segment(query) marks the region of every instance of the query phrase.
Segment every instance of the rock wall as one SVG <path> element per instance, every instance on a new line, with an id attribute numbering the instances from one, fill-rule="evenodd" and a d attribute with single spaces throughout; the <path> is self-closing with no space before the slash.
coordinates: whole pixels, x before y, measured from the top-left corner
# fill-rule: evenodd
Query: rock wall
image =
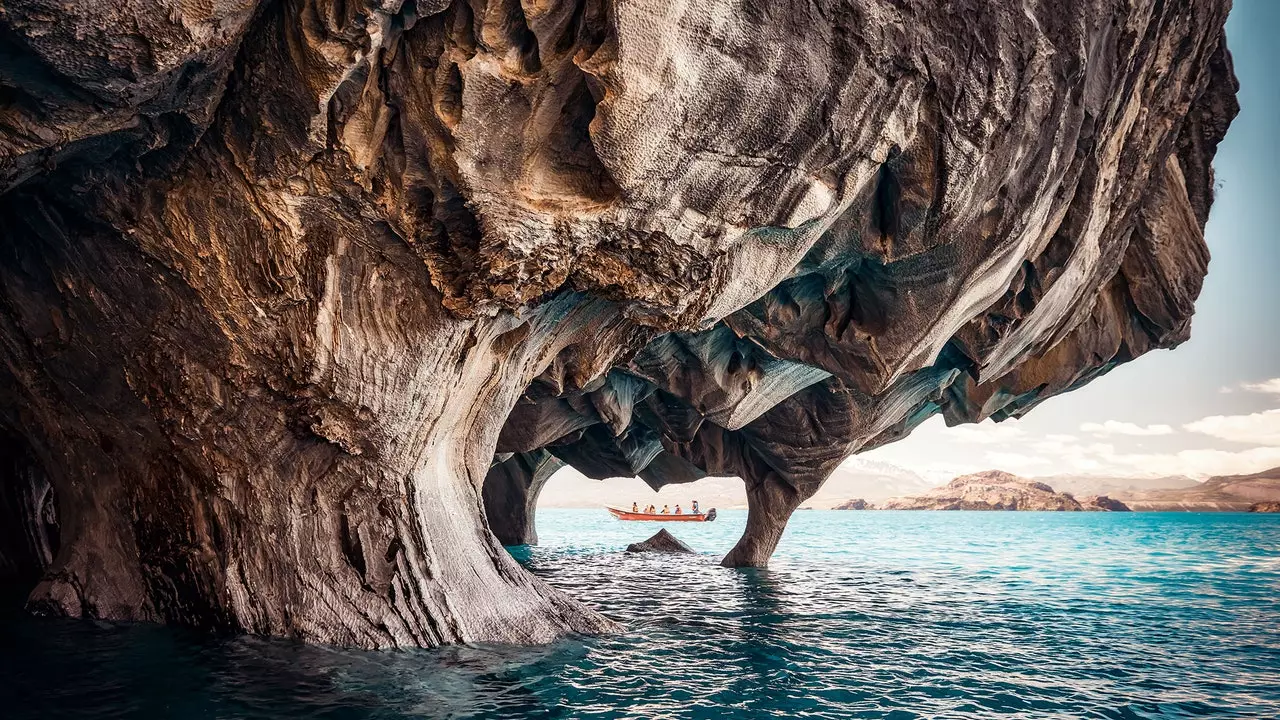
<path id="1" fill-rule="evenodd" d="M 1212 155 L 1237 107 L 1223 32 L 1227 0 L 1035 3 L 731 2 L 218 0 L 208 4 L 11 0 L 0 12 L 0 427 L 25 460 L 4 465 L 5 513 L 25 530 L 4 535 L 3 557 L 44 572 L 29 604 L 40 611 L 114 619 L 144 619 L 364 646 L 544 640 L 566 630 L 601 631 L 612 623 L 536 580 L 514 563 L 497 540 L 530 539 L 539 463 L 558 459 L 594 477 L 639 475 L 655 486 L 717 474 L 743 477 L 751 504 L 746 532 L 724 564 L 764 565 L 790 516 L 846 455 L 896 439 L 936 412 L 954 423 L 1015 416 L 1149 350 L 1184 341 L 1208 258 L 1201 232 L 1212 197 Z M 47 484 L 48 512 L 28 502 Z"/>
<path id="2" fill-rule="evenodd" d="M 483 499 L 489 528 L 504 546 L 527 545 L 537 544 L 538 540 L 535 523 L 535 514 L 538 497 L 544 484 L 565 464 L 546 450 L 537 450 L 530 453 L 514 453 L 504 458 L 496 458 L 483 483 Z"/>

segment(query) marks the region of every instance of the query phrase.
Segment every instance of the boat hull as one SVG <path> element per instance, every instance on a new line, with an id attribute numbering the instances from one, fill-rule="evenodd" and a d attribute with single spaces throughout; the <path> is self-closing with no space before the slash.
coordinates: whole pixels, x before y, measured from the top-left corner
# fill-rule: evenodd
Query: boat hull
<path id="1" fill-rule="evenodd" d="M 610 507 L 605 507 L 616 519 L 628 521 L 652 521 L 675 522 L 705 522 L 710 520 L 707 513 L 694 514 L 690 513 L 683 514 L 637 513 Z"/>

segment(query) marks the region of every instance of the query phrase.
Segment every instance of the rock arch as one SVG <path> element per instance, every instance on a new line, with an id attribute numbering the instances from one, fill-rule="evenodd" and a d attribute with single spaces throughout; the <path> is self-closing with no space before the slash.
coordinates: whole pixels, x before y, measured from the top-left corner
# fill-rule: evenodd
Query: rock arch
<path id="1" fill-rule="evenodd" d="M 1211 156 L 1236 110 L 1222 2 L 1073 2 L 1052 12 L 986 3 L 954 14 L 924 3 L 748 3 L 716 9 L 675 3 L 254 0 L 148 10 L 135 3 L 72 4 L 14 0 L 0 18 L 0 431 L 18 440 L 56 495 L 59 543 L 29 601 L 40 610 L 113 619 L 143 619 L 363 646 L 545 640 L 561 632 L 606 630 L 612 623 L 535 579 L 510 559 L 483 520 L 511 522 L 528 500 L 483 490 L 494 469 L 554 456 L 591 474 L 635 474 L 656 485 L 714 474 L 743 477 L 751 504 L 747 531 L 725 564 L 764 564 L 791 512 L 847 454 L 896 439 L 935 412 L 956 423 L 1015 416 L 1144 352 L 1184 341 L 1208 258 L 1201 233 L 1211 199 Z M 6 474 L 7 497 L 20 490 L 21 473 Z"/>

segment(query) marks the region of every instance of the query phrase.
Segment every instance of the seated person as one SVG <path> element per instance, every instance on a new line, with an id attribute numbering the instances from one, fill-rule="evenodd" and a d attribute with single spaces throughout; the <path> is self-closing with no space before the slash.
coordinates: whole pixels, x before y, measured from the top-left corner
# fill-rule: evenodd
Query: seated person
<path id="1" fill-rule="evenodd" d="M 669 514 L 669 508 L 665 503 L 661 511 L 661 514 Z"/>
<path id="2" fill-rule="evenodd" d="M 633 501 L 632 509 L 631 512 L 635 513 L 639 513 L 638 503 L 637 503 Z"/>
<path id="3" fill-rule="evenodd" d="M 699 504 L 697 500 L 692 501 L 691 512 L 694 514 L 700 514 L 700 509 Z"/>
<path id="4" fill-rule="evenodd" d="M 673 513 L 678 515 L 683 513 L 680 505 L 677 504 L 675 508 L 675 513 Z"/>

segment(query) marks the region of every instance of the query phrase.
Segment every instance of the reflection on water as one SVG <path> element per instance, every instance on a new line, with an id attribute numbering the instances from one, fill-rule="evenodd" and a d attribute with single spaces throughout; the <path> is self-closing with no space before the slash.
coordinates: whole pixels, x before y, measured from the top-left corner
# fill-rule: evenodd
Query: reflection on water
<path id="1" fill-rule="evenodd" d="M 0 709 L 2 717 L 175 718 L 535 718 L 988 717 L 996 713 L 1124 718 L 1173 717 L 1275 717 L 1280 715 L 1280 565 L 1280 517 L 1238 514 L 1122 514 L 799 512 L 770 570 L 725 570 L 716 564 L 741 531 L 744 514 L 727 512 L 715 523 L 669 528 L 701 554 L 694 556 L 628 555 L 621 548 L 656 531 L 657 525 L 617 522 L 596 511 L 540 512 L 541 547 L 513 549 L 519 559 L 544 578 L 628 625 L 625 634 L 567 640 L 537 648 L 466 647 L 429 651 L 361 652 L 250 638 L 209 640 L 166 628 L 38 620 L 12 613 L 0 619 Z"/>

